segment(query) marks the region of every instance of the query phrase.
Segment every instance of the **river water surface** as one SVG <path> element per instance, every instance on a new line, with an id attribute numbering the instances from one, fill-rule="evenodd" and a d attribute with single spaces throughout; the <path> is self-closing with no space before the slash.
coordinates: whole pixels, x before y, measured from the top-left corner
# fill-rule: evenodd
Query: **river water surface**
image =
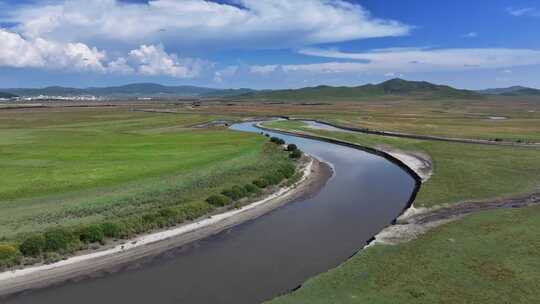
<path id="1" fill-rule="evenodd" d="M 315 195 L 294 201 L 257 219 L 240 225 L 211 237 L 182 247 L 145 261 L 134 263 L 139 267 L 100 277 L 84 279 L 41 290 L 26 293 L 4 301 L 10 304 L 71 304 L 128 303 L 132 304 L 205 303 L 259 303 L 286 292 L 313 276 L 337 266 L 366 244 L 369 239 L 380 231 L 399 215 L 408 202 L 415 189 L 415 180 L 398 166 L 381 157 L 348 147 L 292 136 L 277 134 L 288 143 L 294 143 L 305 152 L 331 164 L 335 171 L 333 178 Z M 261 132 L 250 123 L 235 124 L 232 129 L 240 131 Z"/>

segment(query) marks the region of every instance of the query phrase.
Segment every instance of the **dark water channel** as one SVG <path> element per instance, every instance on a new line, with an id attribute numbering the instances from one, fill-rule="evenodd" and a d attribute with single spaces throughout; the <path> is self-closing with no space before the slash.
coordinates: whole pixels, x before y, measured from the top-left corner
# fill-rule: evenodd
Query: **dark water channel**
<path id="1" fill-rule="evenodd" d="M 331 164 L 335 171 L 335 175 L 320 192 L 306 199 L 299 199 L 261 217 L 211 237 L 171 251 L 142 263 L 138 262 L 139 267 L 96 278 L 85 279 L 23 294 L 4 301 L 10 304 L 65 304 L 128 303 L 132 304 L 203 303 L 259 303 L 279 295 L 300 284 L 310 277 L 337 266 L 366 244 L 369 239 L 396 218 L 408 202 L 414 190 L 415 180 L 401 168 L 381 157 L 351 148 L 318 141 L 279 134 L 288 143 L 295 143 L 304 151 Z M 233 125 L 234 130 L 261 132 L 248 123 Z"/>

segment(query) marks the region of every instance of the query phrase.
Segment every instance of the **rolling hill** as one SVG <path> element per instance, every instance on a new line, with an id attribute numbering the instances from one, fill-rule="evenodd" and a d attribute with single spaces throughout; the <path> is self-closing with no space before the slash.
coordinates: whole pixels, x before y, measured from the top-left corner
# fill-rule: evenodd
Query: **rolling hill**
<path id="1" fill-rule="evenodd" d="M 397 78 L 377 84 L 369 84 L 352 87 L 341 86 L 337 87 L 324 85 L 295 89 L 273 90 L 254 90 L 245 88 L 235 89 L 221 89 L 193 86 L 168 86 L 152 83 L 137 83 L 120 86 L 77 88 L 54 86 L 43 88 L 23 88 L 3 89 L 0 98 L 9 98 L 19 96 L 80 96 L 89 95 L 101 97 L 205 97 L 210 98 L 229 97 L 239 99 L 274 100 L 287 101 L 327 101 L 338 100 L 349 101 L 379 98 L 391 98 L 396 97 L 422 99 L 479 99 L 486 95 L 515 96 L 530 96 L 535 95 L 540 96 L 540 89 L 517 86 L 506 88 L 498 88 L 475 91 L 457 89 L 446 85 L 439 85 L 424 81 L 410 81 Z"/>
<path id="2" fill-rule="evenodd" d="M 324 86 L 310 87 L 298 89 L 253 92 L 240 96 L 244 98 L 294 100 L 352 100 L 382 97 L 411 97 L 423 99 L 427 99 L 458 98 L 462 99 L 481 98 L 481 94 L 472 91 L 456 89 L 448 86 L 438 85 L 423 81 L 409 81 L 397 78 L 377 84 L 370 84 L 353 87 L 342 87 Z"/>
<path id="3" fill-rule="evenodd" d="M 520 86 L 511 86 L 513 87 L 503 88 L 496 88 L 477 91 L 478 93 L 490 95 L 513 96 L 536 96 L 540 95 L 540 90 L 532 88 Z"/>
<path id="4" fill-rule="evenodd" d="M 18 96 L 13 94 L 4 92 L 0 92 L 0 98 L 4 99 L 8 99 L 18 97 Z"/>
<path id="5" fill-rule="evenodd" d="M 35 89 L 33 88 L 23 88 L 3 89 L 3 91 L 21 96 L 37 96 L 41 95 L 52 96 L 77 96 L 90 95 L 104 97 L 158 97 L 162 96 L 187 97 L 207 97 L 230 96 L 245 94 L 252 91 L 248 89 L 220 89 L 192 86 L 167 86 L 151 83 L 138 83 L 120 86 L 102 87 L 74 88 L 55 86 Z"/>

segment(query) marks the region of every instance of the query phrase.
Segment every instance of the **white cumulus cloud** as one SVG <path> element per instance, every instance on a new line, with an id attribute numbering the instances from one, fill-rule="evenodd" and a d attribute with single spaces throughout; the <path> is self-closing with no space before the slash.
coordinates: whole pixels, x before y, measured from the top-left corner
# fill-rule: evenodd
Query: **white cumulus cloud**
<path id="1" fill-rule="evenodd" d="M 185 58 L 180 58 L 174 54 L 167 54 L 162 45 L 142 45 L 137 49 L 131 50 L 128 55 L 128 59 L 121 58 L 120 61 L 124 62 L 127 64 L 132 63 L 132 68 L 142 75 L 148 75 L 152 76 L 161 75 L 165 75 L 178 78 L 192 78 L 198 76 L 206 66 L 210 65 L 210 63 L 199 59 Z"/>
<path id="2" fill-rule="evenodd" d="M 32 39 L 26 39 L 16 33 L 2 29 L 0 29 L 0 41 L 2 41 L 2 47 L 0 47 L 0 66 L 21 67 L 44 67 L 58 69 L 72 69 L 104 71 L 103 61 L 106 57 L 105 52 L 90 47 L 82 43 L 58 43 L 40 38 Z"/>
<path id="3" fill-rule="evenodd" d="M 106 73 L 133 74 L 152 76 L 163 75 L 178 78 L 192 78 L 198 76 L 206 69 L 212 67 L 212 63 L 204 60 L 193 58 L 182 58 L 174 54 L 167 53 L 162 45 L 143 45 L 130 51 L 125 55 L 112 60 L 108 58 L 106 52 L 79 42 L 71 42 L 65 43 L 39 38 L 25 38 L 17 33 L 0 29 L 0 41 L 4 42 L 0 50 L 0 66 L 36 68 L 41 68 L 55 70 L 84 71 L 90 71 Z"/>
<path id="4" fill-rule="evenodd" d="M 9 17 L 4 21 L 18 23 L 16 30 L 28 37 L 40 37 L 60 41 L 73 41 L 111 43 L 124 43 L 131 46 L 152 43 L 178 44 L 181 40 L 182 45 L 209 45 L 222 48 L 250 47 L 255 48 L 281 48 L 368 38 L 406 35 L 412 28 L 393 20 L 376 18 L 360 5 L 342 0 L 237 0 L 235 5 L 202 0 L 154 0 L 147 3 L 130 4 L 114 0 L 71 0 L 69 1 L 36 3 L 31 6 L 21 6 L 7 13 Z"/>

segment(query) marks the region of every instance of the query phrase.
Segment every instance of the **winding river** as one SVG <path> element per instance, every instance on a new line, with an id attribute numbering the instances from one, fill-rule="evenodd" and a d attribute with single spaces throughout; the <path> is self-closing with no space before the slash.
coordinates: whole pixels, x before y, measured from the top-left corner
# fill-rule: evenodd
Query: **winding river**
<path id="1" fill-rule="evenodd" d="M 296 144 L 304 151 L 332 165 L 335 174 L 318 193 L 294 201 L 263 216 L 213 236 L 170 251 L 153 258 L 134 263 L 134 267 L 112 274 L 68 282 L 59 286 L 28 292 L 6 300 L 7 304 L 38 304 L 155 303 L 213 303 L 258 303 L 284 293 L 301 284 L 312 276 L 337 266 L 360 249 L 376 234 L 398 216 L 410 200 L 416 186 L 414 178 L 398 166 L 382 157 L 349 147 L 288 135 L 276 134 L 287 142 Z M 240 123 L 230 127 L 236 131 L 260 132 L 252 123 Z"/>

